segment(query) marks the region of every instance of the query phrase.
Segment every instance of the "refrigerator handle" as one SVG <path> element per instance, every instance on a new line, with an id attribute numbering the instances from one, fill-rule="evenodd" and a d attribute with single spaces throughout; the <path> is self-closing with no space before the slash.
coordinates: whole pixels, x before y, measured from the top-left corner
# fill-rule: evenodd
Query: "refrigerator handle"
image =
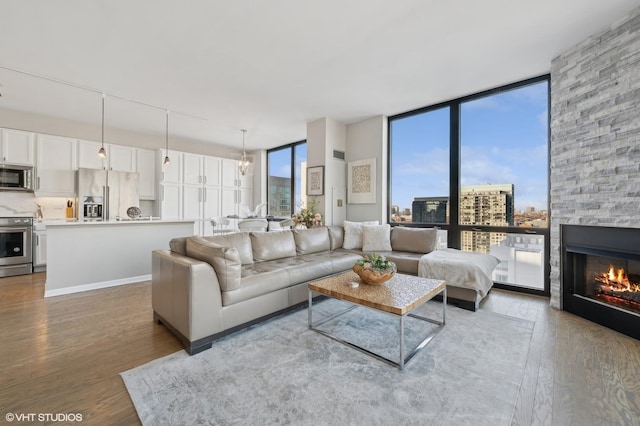
<path id="1" fill-rule="evenodd" d="M 109 218 L 109 187 L 107 186 L 103 186 L 103 209 L 102 220 L 105 221 Z"/>

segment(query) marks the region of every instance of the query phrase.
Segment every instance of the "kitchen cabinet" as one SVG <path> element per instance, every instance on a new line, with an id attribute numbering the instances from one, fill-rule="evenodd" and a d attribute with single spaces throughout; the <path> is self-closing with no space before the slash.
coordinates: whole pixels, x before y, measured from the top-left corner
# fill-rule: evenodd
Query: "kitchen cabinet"
<path id="1" fill-rule="evenodd" d="M 183 180 L 182 182 L 186 185 L 199 185 L 203 183 L 203 166 L 202 155 L 200 155 L 189 153 L 183 153 Z"/>
<path id="2" fill-rule="evenodd" d="M 194 235 L 201 235 L 201 224 L 198 220 L 202 218 L 202 202 L 203 198 L 202 193 L 202 187 L 193 185 L 183 185 L 182 192 L 183 190 L 183 197 L 182 218 L 186 220 L 192 220 L 196 221 L 194 224 Z"/>
<path id="3" fill-rule="evenodd" d="M 136 172 L 136 148 L 122 145 L 108 144 L 107 154 L 108 168 L 110 170 L 128 172 Z"/>
<path id="4" fill-rule="evenodd" d="M 203 218 L 201 231 L 202 235 L 212 235 L 213 228 L 211 224 L 210 219 L 221 217 L 220 202 L 221 191 L 219 187 L 214 187 L 206 186 L 203 188 L 202 217 Z"/>
<path id="5" fill-rule="evenodd" d="M 177 220 L 182 218 L 182 208 L 183 204 L 182 195 L 183 185 L 171 183 L 164 183 L 160 185 L 160 215 L 163 220 Z"/>
<path id="6" fill-rule="evenodd" d="M 58 136 L 39 134 L 36 139 L 36 173 L 35 196 L 71 197 L 75 196 L 75 173 L 78 167 L 77 154 L 77 140 Z"/>
<path id="7" fill-rule="evenodd" d="M 160 183 L 182 183 L 182 159 L 183 153 L 169 150 L 170 165 L 163 165 L 163 162 L 166 155 L 164 150 L 158 150 L 157 161 L 158 166 L 161 171 L 161 176 Z"/>
<path id="8" fill-rule="evenodd" d="M 208 156 L 203 156 L 203 176 L 204 174 L 203 184 L 206 186 L 219 187 L 221 184 L 221 163 L 222 159 L 220 158 Z"/>
<path id="9" fill-rule="evenodd" d="M 222 216 L 231 215 L 239 215 L 243 213 L 239 208 L 239 204 L 243 204 L 252 210 L 256 207 L 253 203 L 252 176 L 248 174 L 244 176 L 240 174 L 237 160 L 229 159 L 222 159 L 221 168 L 222 194 L 221 208 L 222 207 Z"/>
<path id="10" fill-rule="evenodd" d="M 40 272 L 44 270 L 43 266 L 46 266 L 47 260 L 47 234 L 46 230 L 35 230 L 34 233 L 33 256 L 33 262 L 34 272 Z"/>
<path id="11" fill-rule="evenodd" d="M 85 140 L 77 140 L 78 148 L 78 168 L 102 169 L 106 169 L 107 165 L 107 161 L 98 155 L 98 151 L 102 145 L 100 142 Z"/>
<path id="12" fill-rule="evenodd" d="M 139 195 L 141 200 L 156 200 L 156 170 L 155 151 L 147 149 L 137 148 L 136 151 L 136 161 L 137 171 L 139 174 Z"/>
<path id="13" fill-rule="evenodd" d="M 35 162 L 35 134 L 33 133 L 10 129 L 0 129 L 1 136 L 0 151 L 0 163 L 27 165 L 34 166 Z"/>

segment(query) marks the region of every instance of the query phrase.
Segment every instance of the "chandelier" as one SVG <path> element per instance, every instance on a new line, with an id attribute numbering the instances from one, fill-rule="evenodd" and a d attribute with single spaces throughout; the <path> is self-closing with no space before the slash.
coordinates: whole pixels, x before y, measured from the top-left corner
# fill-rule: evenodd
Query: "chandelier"
<path id="1" fill-rule="evenodd" d="M 239 161 L 238 165 L 241 176 L 245 176 L 249 170 L 250 164 L 250 162 L 245 150 L 245 135 L 247 130 L 243 129 L 241 130 L 243 134 L 242 143 L 242 154 Z"/>

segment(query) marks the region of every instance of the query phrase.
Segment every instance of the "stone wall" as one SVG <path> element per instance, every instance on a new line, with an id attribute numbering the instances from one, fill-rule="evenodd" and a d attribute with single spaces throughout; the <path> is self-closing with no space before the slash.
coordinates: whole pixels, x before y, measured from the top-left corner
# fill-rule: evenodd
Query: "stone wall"
<path id="1" fill-rule="evenodd" d="M 561 309 L 560 256 L 560 224 L 576 224 L 640 228 L 640 7 L 619 21 L 581 43 L 553 60 L 551 70 L 550 206 L 551 210 L 550 237 L 551 305 Z"/>

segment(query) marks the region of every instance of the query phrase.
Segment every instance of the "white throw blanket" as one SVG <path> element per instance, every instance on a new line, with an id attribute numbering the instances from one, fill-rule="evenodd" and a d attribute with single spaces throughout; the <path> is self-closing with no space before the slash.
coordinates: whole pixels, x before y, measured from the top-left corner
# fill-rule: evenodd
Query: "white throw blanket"
<path id="1" fill-rule="evenodd" d="M 448 248 L 441 250 L 437 250 L 422 256 L 419 262 L 419 267 L 418 276 L 423 277 L 445 280 L 448 285 L 459 287 L 463 287 L 475 290 L 479 293 L 481 297 L 485 297 L 493 284 L 491 274 L 500 261 L 492 255 L 468 252 Z"/>

